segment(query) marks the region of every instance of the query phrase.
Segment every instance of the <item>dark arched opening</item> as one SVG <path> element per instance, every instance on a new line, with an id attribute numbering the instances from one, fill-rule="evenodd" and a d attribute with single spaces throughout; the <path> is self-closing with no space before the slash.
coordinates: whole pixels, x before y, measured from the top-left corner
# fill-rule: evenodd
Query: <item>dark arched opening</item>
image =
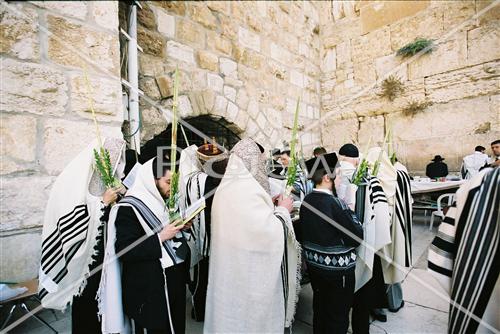
<path id="1" fill-rule="evenodd" d="M 204 142 L 205 138 L 211 138 L 215 137 L 217 143 L 230 150 L 240 139 L 240 138 L 234 129 L 234 125 L 223 118 L 217 118 L 207 115 L 183 119 L 187 123 L 192 127 L 198 130 L 200 134 L 193 131 L 186 126 L 184 128 L 186 139 L 179 125 L 177 136 L 177 146 L 180 148 L 185 148 L 189 145 L 193 145 L 201 146 Z M 141 147 L 141 151 L 140 160 L 142 163 L 156 156 L 158 147 L 166 146 L 170 146 L 171 140 L 171 124 L 169 124 L 165 130 L 148 141 Z M 189 143 L 185 142 L 187 137 Z M 201 133 L 206 137 L 200 136 Z"/>

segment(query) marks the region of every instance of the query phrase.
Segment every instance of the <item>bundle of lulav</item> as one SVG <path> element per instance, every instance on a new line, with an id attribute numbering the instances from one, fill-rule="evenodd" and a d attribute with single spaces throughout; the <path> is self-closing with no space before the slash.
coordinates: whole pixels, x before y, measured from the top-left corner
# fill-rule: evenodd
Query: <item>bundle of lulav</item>
<path id="1" fill-rule="evenodd" d="M 287 169 L 287 180 L 285 192 L 285 196 L 290 196 L 295 182 L 297 177 L 298 165 L 299 162 L 297 158 L 296 149 L 297 138 L 298 128 L 298 117 L 299 111 L 300 97 L 298 98 L 296 107 L 292 132 L 292 138 L 290 142 L 290 161 L 289 165 Z"/>
<path id="2" fill-rule="evenodd" d="M 396 163 L 397 159 L 396 152 L 394 148 L 393 137 L 392 127 L 389 127 L 389 131 L 388 150 L 389 157 L 392 164 L 393 165 Z"/>
<path id="3" fill-rule="evenodd" d="M 178 190 L 179 174 L 176 168 L 176 162 L 177 154 L 176 156 L 177 140 L 178 116 L 178 96 L 179 78 L 178 67 L 177 67 L 174 74 L 173 102 L 172 111 L 172 122 L 170 162 L 171 169 L 171 173 L 170 194 L 166 204 L 168 208 L 169 212 L 170 221 L 173 222 L 178 220 L 180 216 L 178 205 Z"/>
<path id="4" fill-rule="evenodd" d="M 370 147 L 371 141 L 371 136 L 370 138 L 367 145 L 365 150 L 363 153 L 363 158 L 352 179 L 351 183 L 357 186 L 359 186 L 367 175 L 369 167 L 369 163 L 366 159 L 367 154 Z"/>
<path id="5" fill-rule="evenodd" d="M 93 103 L 92 94 L 90 83 L 88 78 L 87 71 L 86 67 L 84 67 L 84 78 L 85 80 L 89 104 L 96 129 L 96 134 L 99 146 L 99 150 L 94 149 L 95 166 L 99 172 L 102 181 L 106 188 L 118 187 L 122 184 L 119 180 L 114 177 L 113 167 L 111 163 L 110 154 L 108 150 L 104 148 L 103 144 L 101 139 L 99 126 L 97 120 Z"/>

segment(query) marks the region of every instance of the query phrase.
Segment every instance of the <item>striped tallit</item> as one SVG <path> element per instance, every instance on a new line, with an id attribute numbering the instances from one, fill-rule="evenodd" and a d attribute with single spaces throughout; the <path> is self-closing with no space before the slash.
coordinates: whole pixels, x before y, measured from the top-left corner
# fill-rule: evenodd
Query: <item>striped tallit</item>
<path id="1" fill-rule="evenodd" d="M 205 221 L 205 210 L 204 210 L 193 219 L 193 223 L 191 229 L 191 233 L 192 241 L 195 245 L 195 247 L 191 247 L 192 252 L 191 265 L 195 264 L 203 257 L 207 257 L 209 254 L 210 241 L 208 235 L 209 231 L 207 231 Z M 184 204 L 186 208 L 202 197 L 205 191 L 205 185 L 207 177 L 207 174 L 200 172 L 194 172 L 188 176 L 186 188 L 185 200 Z"/>
<path id="2" fill-rule="evenodd" d="M 357 249 L 357 259 L 355 273 L 356 280 L 355 291 L 359 290 L 362 287 L 372 278 L 374 257 L 375 253 L 391 242 L 390 227 L 390 218 L 387 200 L 386 196 L 377 177 L 369 177 L 367 181 L 367 186 L 358 187 L 358 192 L 366 191 L 364 202 L 357 196 L 356 205 L 356 214 L 362 214 L 364 238 L 363 242 Z"/>
<path id="3" fill-rule="evenodd" d="M 452 303 L 450 309 L 448 333 L 466 333 L 475 332 L 478 327 L 479 323 L 471 317 L 471 313 L 481 318 L 487 306 L 500 273 L 500 249 L 499 245 L 500 239 L 499 213 L 500 199 L 500 169 L 496 168 L 487 172 L 482 179 L 480 186 L 470 189 L 459 219 L 457 225 L 455 242 L 457 246 L 457 252 L 452 275 L 451 294 Z M 463 309 L 468 310 L 467 314 Z"/>
<path id="4" fill-rule="evenodd" d="M 86 278 L 89 272 L 89 266 L 93 261 L 93 257 L 99 234 L 103 205 L 101 201 L 99 190 L 104 191 L 101 182 L 94 169 L 94 159 L 93 150 L 99 146 L 95 140 L 68 164 L 57 178 L 53 186 L 46 206 L 42 234 L 42 245 L 39 275 L 39 294 L 43 307 L 53 309 L 64 310 L 68 304 L 72 303 L 73 297 L 82 293 L 86 284 Z M 116 171 L 122 155 L 124 144 L 123 140 L 109 138 L 104 140 L 104 147 L 109 150 L 114 171 Z"/>

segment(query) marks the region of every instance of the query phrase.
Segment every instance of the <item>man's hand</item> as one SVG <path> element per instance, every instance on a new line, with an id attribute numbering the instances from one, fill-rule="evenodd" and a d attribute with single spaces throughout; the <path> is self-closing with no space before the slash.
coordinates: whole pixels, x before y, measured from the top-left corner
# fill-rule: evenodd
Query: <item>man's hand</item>
<path id="1" fill-rule="evenodd" d="M 104 192 L 102 200 L 105 205 L 107 206 L 115 202 L 118 198 L 118 190 L 114 188 L 109 188 Z"/>
<path id="2" fill-rule="evenodd" d="M 191 228 L 193 224 L 193 220 L 190 220 L 190 221 L 185 224 L 184 224 L 182 229 L 185 230 L 187 230 Z"/>
<path id="3" fill-rule="evenodd" d="M 291 213 L 293 209 L 293 199 L 290 197 L 284 197 L 283 195 L 279 195 L 277 199 L 276 198 L 277 204 L 277 206 L 279 206 L 283 207 L 288 210 L 289 213 Z"/>
<path id="4" fill-rule="evenodd" d="M 160 240 L 163 242 L 163 241 L 172 239 L 176 234 L 178 232 L 184 227 L 182 226 L 175 226 L 174 222 L 164 227 L 159 233 Z"/>

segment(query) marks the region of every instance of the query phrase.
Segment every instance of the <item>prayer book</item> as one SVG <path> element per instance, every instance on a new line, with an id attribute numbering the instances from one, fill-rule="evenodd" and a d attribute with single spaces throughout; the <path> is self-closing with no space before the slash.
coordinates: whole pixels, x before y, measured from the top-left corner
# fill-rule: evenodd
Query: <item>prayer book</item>
<path id="1" fill-rule="evenodd" d="M 190 221 L 194 218 L 202 211 L 206 208 L 206 202 L 204 197 L 201 197 L 201 198 L 191 204 L 181 215 L 182 219 L 176 220 L 176 226 L 184 225 Z"/>

